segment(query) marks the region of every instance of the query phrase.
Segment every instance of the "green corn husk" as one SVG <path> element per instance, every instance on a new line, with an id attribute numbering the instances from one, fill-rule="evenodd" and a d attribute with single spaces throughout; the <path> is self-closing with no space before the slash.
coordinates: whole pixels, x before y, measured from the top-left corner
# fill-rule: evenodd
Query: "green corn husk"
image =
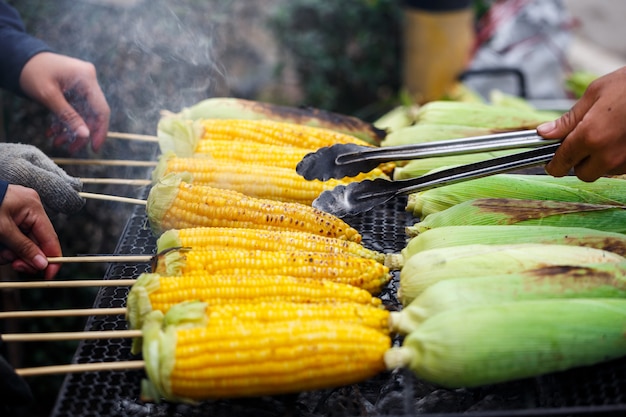
<path id="1" fill-rule="evenodd" d="M 421 106 L 416 117 L 418 124 L 423 123 L 463 125 L 468 126 L 480 127 L 498 130 L 513 130 L 534 129 L 540 124 L 558 118 L 559 114 L 553 112 L 534 110 L 523 110 L 515 108 L 471 102 L 439 101 L 432 101 Z"/>
<path id="2" fill-rule="evenodd" d="M 192 120 L 184 120 L 173 118 L 168 118 L 159 120 L 157 127 L 157 135 L 160 148 L 162 154 L 172 153 L 180 157 L 191 157 L 195 152 L 199 141 L 202 136 L 204 130 L 200 123 Z"/>
<path id="3" fill-rule="evenodd" d="M 454 309 L 476 305 L 491 305 L 503 302 L 539 299 L 568 298 L 626 298 L 626 262 L 619 263 L 605 263 L 576 266 L 560 265 L 544 267 L 513 274 L 455 278 L 438 282 L 427 288 L 409 304 L 400 311 L 391 313 L 392 331 L 402 334 L 407 334 L 417 329 L 425 320 L 439 313 Z"/>
<path id="4" fill-rule="evenodd" d="M 520 148 L 511 150 L 507 150 L 456 155 L 411 160 L 402 166 L 398 166 L 394 169 L 393 176 L 393 180 L 398 180 L 409 179 L 424 175 L 435 170 L 473 163 L 521 152 Z"/>
<path id="5" fill-rule="evenodd" d="M 381 146 L 397 146 L 422 143 L 485 135 L 496 133 L 499 131 L 487 128 L 458 125 L 449 125 L 422 123 L 416 124 L 392 131 L 386 137 L 381 143 Z"/>
<path id="6" fill-rule="evenodd" d="M 430 215 L 406 229 L 407 234 L 410 238 L 430 229 L 445 226 L 470 225 L 537 225 L 567 227 L 586 227 L 609 232 L 626 233 L 626 206 L 581 203 L 544 200 L 534 200 L 495 198 L 481 198 L 462 202 L 442 211 Z"/>
<path id="7" fill-rule="evenodd" d="M 564 245 L 536 244 L 522 244 L 486 245 L 479 244 L 458 246 L 436 249 L 420 252 L 406 259 L 400 273 L 400 280 L 398 294 L 400 300 L 403 305 L 407 305 L 434 283 L 450 279 L 517 273 L 546 266 L 563 265 L 582 265 L 592 263 L 618 263 L 626 260 L 625 258 L 614 253 L 588 247 Z"/>
<path id="8" fill-rule="evenodd" d="M 622 256 L 626 256 L 626 234 L 609 232 L 580 227 L 530 226 L 519 225 L 515 227 L 507 226 L 473 226 L 447 226 L 430 229 L 410 239 L 401 253 L 405 260 L 415 254 L 426 250 L 439 248 L 472 244 L 507 244 L 530 243 L 554 244 L 584 246 L 613 252 Z"/>
<path id="9" fill-rule="evenodd" d="M 567 75 L 565 81 L 565 85 L 566 89 L 573 93 L 576 98 L 581 98 L 591 82 L 598 78 L 597 74 L 588 71 L 578 70 L 580 71 L 575 71 Z"/>
<path id="10" fill-rule="evenodd" d="M 557 178 L 547 175 L 498 174 L 410 194 L 406 209 L 422 219 L 431 214 L 438 212 L 465 201 L 480 198 L 508 198 L 534 200 L 548 200 L 577 202 L 597 204 L 618 205 L 626 204 L 626 181 L 614 178 L 602 178 L 593 183 L 587 183 L 575 177 L 567 177 Z"/>
<path id="11" fill-rule="evenodd" d="M 373 124 L 376 128 L 384 130 L 388 132 L 381 144 L 394 132 L 401 130 L 414 124 L 415 118 L 415 114 L 419 108 L 419 105 L 407 104 L 408 105 L 402 104 L 393 108 L 374 121 Z"/>
<path id="12" fill-rule="evenodd" d="M 414 331 L 406 336 L 401 347 L 390 348 L 384 357 L 388 369 L 407 367 L 419 378 L 447 388 L 474 387 L 537 376 L 548 373 L 601 363 L 626 355 L 626 299 L 551 299 L 510 302 L 493 305 L 465 307 L 438 314 L 426 320 Z"/>

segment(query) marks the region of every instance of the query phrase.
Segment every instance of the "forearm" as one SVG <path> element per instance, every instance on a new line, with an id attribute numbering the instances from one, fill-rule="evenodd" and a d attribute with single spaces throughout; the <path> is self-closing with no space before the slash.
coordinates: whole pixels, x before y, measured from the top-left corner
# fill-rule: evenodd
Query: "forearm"
<path id="1" fill-rule="evenodd" d="M 27 34 L 24 26 L 17 11 L 6 3 L 0 0 L 0 58 L 0 88 L 22 95 L 24 94 L 20 87 L 19 79 L 23 68 L 27 61 L 37 54 L 44 51 L 50 51 L 51 49 L 46 43 L 38 39 Z"/>

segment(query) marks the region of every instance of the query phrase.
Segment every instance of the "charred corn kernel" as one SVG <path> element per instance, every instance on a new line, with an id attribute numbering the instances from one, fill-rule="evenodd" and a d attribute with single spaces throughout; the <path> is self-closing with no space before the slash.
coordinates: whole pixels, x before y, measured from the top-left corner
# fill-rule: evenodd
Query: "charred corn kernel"
<path id="1" fill-rule="evenodd" d="M 339 143 L 352 143 L 370 147 L 370 144 L 353 136 L 322 128 L 307 126 L 294 123 L 278 122 L 269 120 L 217 119 L 206 119 L 201 122 L 204 130 L 202 139 L 212 139 L 231 140 L 235 141 L 239 140 L 252 141 L 257 143 L 290 146 L 311 149 L 315 149 Z"/>
<path id="2" fill-rule="evenodd" d="M 276 251 L 281 250 L 323 252 L 339 254 L 344 253 L 363 258 L 373 259 L 386 265 L 390 268 L 398 268 L 401 263 L 400 254 L 386 254 L 369 249 L 358 243 L 336 238 L 326 237 L 306 232 L 284 231 L 274 231 L 257 229 L 237 228 L 203 227 L 181 229 L 171 229 L 164 232 L 157 240 L 157 253 L 170 249 L 183 247 L 199 249 L 200 248 L 216 250 L 220 249 L 257 250 Z"/>
<path id="3" fill-rule="evenodd" d="M 429 124 L 458 125 L 488 128 L 496 131 L 533 129 L 543 122 L 552 121 L 561 115 L 554 112 L 534 110 L 524 110 L 473 102 L 459 102 L 443 101 L 432 101 L 421 106 L 416 115 L 417 124 L 425 123 Z"/>
<path id="4" fill-rule="evenodd" d="M 446 209 L 456 204 L 466 201 L 479 198 L 508 198 L 534 200 L 548 200 L 600 204 L 622 205 L 626 203 L 626 181 L 612 178 L 605 178 L 589 184 L 575 177 L 568 177 L 556 178 L 546 175 L 499 174 L 411 194 L 406 209 L 422 219 L 429 215 Z"/>
<path id="5" fill-rule="evenodd" d="M 428 318 L 414 331 L 405 337 L 401 347 L 392 348 L 385 354 L 387 368 L 408 367 L 420 378 L 448 388 L 472 387 L 514 380 L 577 367 L 596 364 L 626 355 L 626 339 L 624 333 L 626 318 L 626 299 L 559 299 L 516 301 L 492 305 L 464 307 L 447 311 Z"/>
<path id="6" fill-rule="evenodd" d="M 374 376 L 385 369 L 384 354 L 391 345 L 390 337 L 377 330 L 358 324 L 333 320 L 304 321 L 296 320 L 290 322 L 270 323 L 261 326 L 256 323 L 241 323 L 219 327 L 179 325 L 174 323 L 162 328 L 162 318 L 160 312 L 152 312 L 142 330 L 144 335 L 143 350 L 150 384 L 144 385 L 144 396 L 157 399 L 161 396 L 169 400 L 182 401 L 283 394 L 325 388 L 330 388 L 360 382 Z"/>
<path id="7" fill-rule="evenodd" d="M 555 265 L 582 265 L 592 263 L 615 263 L 624 262 L 625 258 L 614 253 L 592 248 L 566 245 L 531 244 L 484 245 L 476 244 L 436 249 L 420 252 L 406 259 L 400 274 L 400 288 L 398 292 L 403 305 L 407 305 L 430 286 L 440 281 L 457 278 L 516 273 L 544 266 Z"/>
<path id="8" fill-rule="evenodd" d="M 165 175 L 172 173 L 190 173 L 194 184 L 236 191 L 250 196 L 288 202 L 294 202 L 309 205 L 318 197 L 321 192 L 331 189 L 338 185 L 343 185 L 368 178 L 383 177 L 387 178 L 379 168 L 372 173 L 367 173 L 344 179 L 333 179 L 326 181 L 314 180 L 310 181 L 303 178 L 292 168 L 276 166 L 229 161 L 224 161 L 198 157 L 190 158 L 180 158 L 171 154 L 161 155 L 159 163 L 152 173 L 152 181 L 156 182 Z"/>
<path id="9" fill-rule="evenodd" d="M 385 130 L 376 127 L 372 124 L 352 116 L 336 113 L 310 107 L 298 107 L 284 106 L 271 103 L 228 97 L 210 97 L 182 110 L 178 113 L 166 113 L 159 123 L 159 127 L 166 128 L 169 121 L 177 119 L 189 119 L 193 120 L 206 119 L 231 119 L 270 120 L 293 123 L 329 129 L 358 137 L 370 143 L 377 144 L 385 137 Z"/>
<path id="10" fill-rule="evenodd" d="M 492 305 L 504 302 L 539 299 L 568 298 L 626 298 L 626 262 L 592 264 L 578 266 L 562 265 L 549 266 L 505 275 L 488 275 L 472 277 L 460 277 L 438 282 L 428 287 L 409 304 L 400 311 L 391 313 L 393 332 L 407 334 L 417 329 L 425 320 L 439 313 L 458 308 L 476 305 Z"/>
<path id="11" fill-rule="evenodd" d="M 431 214 L 421 221 L 407 228 L 407 234 L 411 237 L 430 229 L 443 226 L 470 225 L 537 225 L 567 227 L 586 227 L 598 230 L 622 233 L 626 233 L 626 206 L 554 201 L 548 200 L 531 200 L 496 198 L 480 198 L 460 203 L 440 212 Z"/>
<path id="12" fill-rule="evenodd" d="M 312 303 L 349 302 L 377 306 L 381 306 L 381 300 L 371 295 L 368 291 L 349 285 L 323 280 L 272 275 L 260 273 L 244 277 L 236 275 L 212 274 L 199 274 L 176 276 L 163 276 L 145 273 L 141 275 L 130 289 L 127 300 L 127 318 L 132 329 L 141 328 L 145 315 L 154 310 L 167 312 L 173 305 L 190 300 L 198 300 L 208 303 L 210 306 L 259 302 L 271 303 L 281 301 L 299 303 Z"/>
<path id="13" fill-rule="evenodd" d="M 528 243 L 555 244 L 584 246 L 613 252 L 626 257 L 626 234 L 602 231 L 589 228 L 573 227 L 541 226 L 521 226 L 512 227 L 505 225 L 503 226 L 445 226 L 428 230 L 410 239 L 405 247 L 401 252 L 403 257 L 407 258 L 419 252 L 431 249 L 472 244 L 505 244 Z"/>
<path id="14" fill-rule="evenodd" d="M 250 197 L 234 191 L 218 189 L 212 187 L 189 184 L 190 175 L 168 174 L 152 187 L 147 200 L 147 215 L 153 231 L 159 235 L 163 230 L 196 227 L 242 227 L 255 229 L 304 231 L 328 237 L 340 238 L 357 242 L 361 242 L 361 236 L 357 231 L 338 217 L 306 205 L 295 203 L 288 203 Z"/>
<path id="15" fill-rule="evenodd" d="M 155 272 L 164 275 L 183 275 L 195 272 L 214 274 L 231 274 L 245 277 L 259 273 L 328 280 L 335 282 L 352 285 L 374 293 L 380 291 L 382 286 L 388 282 L 391 276 L 387 267 L 372 259 L 360 258 L 351 255 L 301 251 L 223 250 L 197 249 L 169 250 L 157 257 Z"/>

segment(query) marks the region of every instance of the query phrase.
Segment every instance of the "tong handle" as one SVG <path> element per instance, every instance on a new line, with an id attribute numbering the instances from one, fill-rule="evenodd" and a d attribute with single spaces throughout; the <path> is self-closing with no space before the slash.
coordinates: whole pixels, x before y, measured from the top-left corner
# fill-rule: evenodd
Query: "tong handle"
<path id="1" fill-rule="evenodd" d="M 340 144 L 320 149 L 316 152 L 306 155 L 295 170 L 307 180 L 327 180 L 331 178 L 341 178 L 347 176 L 354 176 L 362 172 L 368 172 L 376 167 L 381 163 L 386 162 L 424 158 L 513 149 L 538 147 L 561 141 L 551 140 L 543 138 L 534 130 L 512 132 L 409 145 L 375 148 L 350 144 Z"/>
<path id="2" fill-rule="evenodd" d="M 551 160 L 560 143 L 554 143 L 539 148 L 514 154 L 442 170 L 409 180 L 391 181 L 380 179 L 352 183 L 345 186 L 341 185 L 321 193 L 319 197 L 313 202 L 313 206 L 340 217 L 358 215 L 386 202 L 399 195 L 425 190 L 445 185 L 528 167 L 540 165 Z"/>

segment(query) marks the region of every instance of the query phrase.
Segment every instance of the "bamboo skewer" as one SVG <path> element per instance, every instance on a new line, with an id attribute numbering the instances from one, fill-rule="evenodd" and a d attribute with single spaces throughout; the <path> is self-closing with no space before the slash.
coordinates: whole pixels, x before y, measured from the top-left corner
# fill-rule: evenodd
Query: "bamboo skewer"
<path id="1" fill-rule="evenodd" d="M 126 166 L 149 167 L 155 167 L 158 163 L 155 161 L 127 160 L 113 160 L 91 159 L 60 158 L 53 158 L 53 162 L 59 165 L 91 165 L 114 166 Z"/>
<path id="2" fill-rule="evenodd" d="M 0 289 L 23 289 L 46 288 L 72 288 L 95 287 L 112 287 L 133 286 L 137 279 L 117 279 L 103 280 L 93 279 L 91 280 L 77 280 L 55 281 L 4 281 L 0 282 Z"/>
<path id="3" fill-rule="evenodd" d="M 142 360 L 135 360 L 133 361 L 105 362 L 93 363 L 83 363 L 63 365 L 56 365 L 28 368 L 15 369 L 15 372 L 22 377 L 58 374 L 76 373 L 85 372 L 114 371 L 120 371 L 143 369 L 145 368 L 145 362 Z"/>
<path id="4" fill-rule="evenodd" d="M 111 262 L 116 263 L 123 262 L 142 263 L 149 262 L 155 257 L 152 255 L 90 255 L 86 256 L 47 257 L 48 263 L 99 263 L 103 262 L 107 263 Z"/>
<path id="5" fill-rule="evenodd" d="M 126 315 L 127 309 L 123 307 L 118 308 L 97 308 L 75 309 L 43 310 L 34 310 L 12 311 L 0 312 L 0 319 L 32 318 L 55 317 L 93 316 L 114 315 Z"/>
<path id="6" fill-rule="evenodd" d="M 127 338 L 137 338 L 142 337 L 142 330 L 107 330 L 103 331 L 88 331 L 66 332 L 31 333 L 11 333 L 2 335 L 2 342 L 28 342 L 51 341 L 64 341 L 83 340 L 104 339 Z"/>
<path id="7" fill-rule="evenodd" d="M 121 202 L 134 204 L 141 205 L 145 205 L 147 204 L 146 200 L 139 199 L 126 197 L 122 197 L 110 195 L 93 193 L 83 192 L 79 192 L 79 195 L 84 198 L 111 201 Z"/>
<path id="8" fill-rule="evenodd" d="M 112 138 L 121 139 L 141 141 L 152 142 L 158 142 L 158 137 L 153 135 L 135 134 L 130 133 L 114 132 L 108 132 L 107 135 L 108 138 Z"/>
<path id="9" fill-rule="evenodd" d="M 113 178 L 78 178 L 84 184 L 101 184 L 124 185 L 148 185 L 152 184 L 152 181 L 147 179 L 135 179 Z"/>

